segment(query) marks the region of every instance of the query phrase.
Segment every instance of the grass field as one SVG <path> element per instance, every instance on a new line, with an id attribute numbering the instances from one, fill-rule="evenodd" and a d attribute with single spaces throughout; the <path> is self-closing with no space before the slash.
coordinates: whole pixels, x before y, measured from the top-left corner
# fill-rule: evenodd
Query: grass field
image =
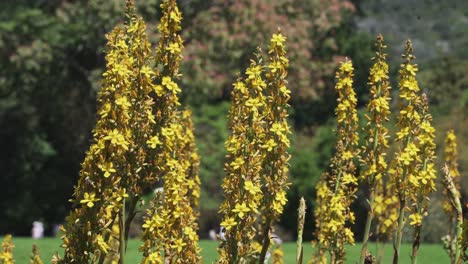
<path id="1" fill-rule="evenodd" d="M 60 251 L 60 246 L 61 240 L 52 238 L 48 238 L 40 240 L 33 240 L 29 238 L 14 237 L 13 241 L 15 245 L 14 253 L 15 259 L 17 264 L 28 264 L 32 245 L 34 244 L 38 245 L 44 263 L 49 263 L 50 258 L 56 251 Z M 450 263 L 447 255 L 439 244 L 422 244 L 417 263 L 428 264 Z M 200 242 L 203 249 L 202 254 L 204 263 L 211 263 L 215 261 L 217 257 L 216 247 L 218 242 L 205 240 Z M 128 247 L 128 253 L 126 259 L 126 263 L 133 264 L 138 264 L 141 258 L 138 250 L 139 240 L 130 240 Z M 284 243 L 283 248 L 286 264 L 293 264 L 295 260 L 296 247 L 295 243 Z M 358 261 L 361 247 L 359 243 L 356 246 L 347 248 L 347 263 L 355 263 Z M 410 263 L 410 257 L 409 259 L 411 244 L 403 244 L 402 251 L 401 264 Z M 387 244 L 383 263 L 391 263 L 392 255 L 392 246 Z M 307 260 L 312 253 L 312 248 L 310 243 L 304 243 L 304 259 Z M 375 245 L 371 244 L 369 248 L 371 250 L 375 249 Z M 0 239 L 3 241 L 3 237 Z"/>

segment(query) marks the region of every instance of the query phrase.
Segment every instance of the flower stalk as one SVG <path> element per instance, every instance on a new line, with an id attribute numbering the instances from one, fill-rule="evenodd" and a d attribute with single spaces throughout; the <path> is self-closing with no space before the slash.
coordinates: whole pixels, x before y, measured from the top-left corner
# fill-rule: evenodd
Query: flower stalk
<path id="1" fill-rule="evenodd" d="M 369 187 L 368 210 L 364 233 L 362 251 L 361 249 L 360 263 L 364 264 L 369 254 L 367 248 L 372 222 L 376 213 L 375 203 L 376 195 L 381 195 L 378 191 L 383 188 L 383 180 L 387 167 L 387 163 L 385 159 L 388 147 L 388 130 L 384 124 L 388 122 L 390 113 L 389 106 L 390 96 L 389 98 L 390 89 L 388 73 L 388 65 L 386 62 L 386 55 L 384 51 L 386 47 L 383 42 L 383 37 L 379 34 L 375 45 L 377 50 L 376 55 L 373 59 L 374 63 L 370 71 L 369 84 L 371 86 L 369 102 L 367 106 L 368 114 L 366 117 L 368 121 L 364 130 L 367 145 L 363 146 L 361 163 L 364 169 L 361 175 L 361 180 L 365 182 Z"/>
<path id="2" fill-rule="evenodd" d="M 302 264 L 303 262 L 303 245 L 302 247 L 303 234 L 305 219 L 306 209 L 305 198 L 301 197 L 298 210 L 298 225 L 297 223 L 298 231 L 297 243 L 296 256 L 296 263 L 298 264 Z"/>
<path id="3" fill-rule="evenodd" d="M 265 116 L 264 120 L 265 124 L 265 136 L 263 148 L 263 152 L 264 157 L 262 175 L 262 188 L 263 198 L 261 204 L 262 223 L 263 229 L 262 248 L 259 258 L 259 263 L 264 263 L 266 254 L 270 247 L 270 235 L 273 231 L 273 226 L 279 219 L 283 211 L 284 206 L 287 201 L 286 196 L 286 192 L 289 186 L 287 182 L 288 176 L 290 154 L 288 152 L 290 142 L 288 137 L 291 132 L 287 121 L 289 105 L 290 93 L 287 87 L 287 83 L 286 79 L 289 62 L 286 56 L 285 44 L 286 38 L 279 32 L 271 37 L 269 48 L 269 61 L 268 66 L 269 72 L 266 73 L 267 85 L 265 90 L 266 100 Z"/>
<path id="4" fill-rule="evenodd" d="M 0 254 L 0 264 L 14 264 L 15 262 L 13 256 L 13 250 L 15 246 L 14 245 L 12 241 L 11 242 L 12 236 L 9 234 L 8 234 L 4 237 L 4 241 L 2 242 L 2 246 Z"/>
<path id="5" fill-rule="evenodd" d="M 330 172 L 324 174 L 317 186 L 317 197 L 318 205 L 315 211 L 317 236 L 319 247 L 319 252 L 324 248 L 329 251 L 332 263 L 343 263 L 345 260 L 345 255 L 344 244 L 354 244 L 354 234 L 347 225 L 354 222 L 355 218 L 350 206 L 355 197 L 358 180 L 355 174 L 355 167 L 353 159 L 358 156 L 359 150 L 357 149 L 358 141 L 358 136 L 357 132 L 358 120 L 356 108 L 357 100 L 353 87 L 353 67 L 351 61 L 342 62 L 336 74 L 337 83 L 335 87 L 338 93 L 338 105 L 335 111 L 337 118 L 337 135 L 336 152 L 331 161 Z"/>
<path id="6" fill-rule="evenodd" d="M 454 259 L 456 264 L 463 263 L 464 259 L 464 253 L 462 248 L 466 241 L 464 243 L 463 234 L 463 229 L 464 223 L 462 207 L 460 199 L 460 194 L 456 185 L 454 181 L 454 177 L 451 174 L 451 170 L 447 163 L 446 163 L 442 171 L 444 176 L 443 180 L 443 184 L 447 192 L 450 203 L 454 210 L 456 214 L 456 239 Z"/>
<path id="7" fill-rule="evenodd" d="M 446 237 L 445 236 L 446 240 L 444 240 L 445 247 L 450 257 L 452 263 L 456 263 L 456 251 L 458 247 L 457 240 L 458 237 L 456 232 L 458 228 L 457 221 L 457 211 L 452 204 L 450 191 L 446 188 L 444 188 L 443 193 L 445 199 L 443 203 L 443 208 L 448 218 L 449 224 L 449 230 Z M 458 169 L 458 154 L 457 147 L 456 136 L 453 130 L 449 130 L 446 135 L 445 142 L 445 162 L 449 171 L 449 174 L 452 180 L 457 191 L 460 189 L 459 183 L 459 179 L 460 173 Z"/>
<path id="8" fill-rule="evenodd" d="M 421 117 L 417 110 L 420 98 L 418 94 L 419 87 L 415 77 L 418 69 L 416 64 L 411 63 L 414 59 L 412 43 L 408 40 L 406 44 L 405 54 L 403 54 L 404 62 L 400 67 L 399 74 L 399 96 L 401 100 L 400 112 L 397 125 L 398 129 L 396 141 L 401 142 L 401 145 L 395 156 L 392 166 L 389 172 L 391 181 L 397 191 L 399 206 L 398 220 L 393 243 L 394 251 L 393 263 L 397 264 L 399 260 L 401 243 L 404 225 L 406 221 L 407 202 L 410 190 L 409 185 L 409 178 L 412 178 L 417 172 L 416 167 L 420 159 L 419 157 L 416 139 L 418 131 L 418 127 L 421 122 Z"/>
<path id="9" fill-rule="evenodd" d="M 435 129 L 432 125 L 432 117 L 429 111 L 428 99 L 424 93 L 420 100 L 419 111 L 421 114 L 421 123 L 419 126 L 419 132 L 417 137 L 418 143 L 420 163 L 418 165 L 416 174 L 410 176 L 409 181 L 411 192 L 410 199 L 412 205 L 410 209 L 411 214 L 408 216 L 411 220 L 410 225 L 414 226 L 412 261 L 413 264 L 417 263 L 417 256 L 420 244 L 422 221 L 427 214 L 429 203 L 429 196 L 435 189 L 435 181 L 436 177 L 434 161 L 435 159 Z"/>

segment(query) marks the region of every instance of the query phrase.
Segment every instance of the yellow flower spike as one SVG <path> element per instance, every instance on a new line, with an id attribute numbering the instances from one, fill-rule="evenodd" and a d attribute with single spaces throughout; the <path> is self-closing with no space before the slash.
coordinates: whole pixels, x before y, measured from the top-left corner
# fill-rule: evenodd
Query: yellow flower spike
<path id="1" fill-rule="evenodd" d="M 460 196 L 460 173 L 458 169 L 458 160 L 457 139 L 456 135 L 453 129 L 446 132 L 445 143 L 445 153 L 444 160 L 447 167 L 448 173 L 450 175 L 456 193 Z M 447 216 L 449 224 L 448 230 L 446 233 L 449 240 L 447 244 L 449 245 L 453 245 L 457 243 L 457 236 L 456 232 L 457 220 L 457 212 L 451 202 L 452 201 L 451 194 L 444 187 L 443 193 L 444 199 L 443 203 L 443 207 L 444 211 Z M 455 249 L 451 246 L 446 248 L 450 256 L 452 261 L 455 261 L 456 255 Z M 466 240 L 462 243 L 466 244 Z"/>
<path id="2" fill-rule="evenodd" d="M 399 88 L 401 101 L 402 101 L 397 126 L 398 124 L 397 141 L 401 142 L 399 148 L 391 165 L 389 185 L 396 191 L 399 208 L 398 219 L 396 226 L 394 261 L 398 261 L 404 222 L 406 218 L 405 214 L 408 207 L 412 215 L 415 228 L 412 260 L 416 260 L 419 243 L 419 239 L 421 227 L 419 220 L 416 216 L 422 216 L 426 214 L 428 200 L 426 198 L 434 187 L 431 169 L 434 157 L 433 151 L 435 147 L 433 140 L 433 130 L 427 122 L 431 122 L 432 118 L 428 110 L 427 99 L 419 94 L 420 90 L 416 79 L 417 65 L 413 63 L 414 58 L 412 45 L 411 41 L 407 41 L 405 54 L 403 55 L 404 63 L 400 66 L 399 77 Z"/>
<path id="3" fill-rule="evenodd" d="M 335 88 L 338 93 L 338 105 L 335 111 L 337 118 L 337 135 L 336 152 L 331 161 L 330 169 L 330 173 L 323 174 L 317 186 L 317 206 L 314 213 L 316 221 L 317 250 L 314 256 L 314 260 L 323 260 L 323 255 L 325 250 L 329 251 L 333 259 L 338 262 L 344 261 L 345 257 L 344 244 L 354 244 L 354 238 L 352 232 L 348 231 L 346 226 L 354 222 L 354 216 L 350 210 L 350 206 L 354 199 L 358 180 L 355 174 L 355 166 L 353 162 L 353 158 L 358 156 L 359 151 L 357 148 L 358 139 L 357 130 L 357 117 L 356 106 L 357 102 L 356 95 L 352 87 L 353 71 L 354 70 L 351 61 L 346 61 L 341 63 L 336 75 L 337 81 Z"/>
<path id="4" fill-rule="evenodd" d="M 418 147 L 414 146 L 412 150 L 418 153 L 415 153 L 418 162 L 415 173 L 410 181 L 414 181 L 411 188 L 409 188 L 409 197 L 412 205 L 410 209 L 412 222 L 410 223 L 415 228 L 412 258 L 415 260 L 418 252 L 423 218 L 427 215 L 430 195 L 435 189 L 435 185 L 434 181 L 436 177 L 434 168 L 435 152 L 435 129 L 431 126 L 432 117 L 429 111 L 428 99 L 424 93 L 418 102 L 417 108 L 421 116 L 421 121 L 419 125 L 419 133 L 417 136 L 417 140 Z M 405 151 L 411 153 L 410 149 Z M 410 146 L 415 144 L 410 143 Z"/>
<path id="5" fill-rule="evenodd" d="M 182 58 L 183 44 L 180 34 L 182 15 L 177 6 L 175 0 L 164 0 L 161 5 L 163 10 L 160 24 L 158 28 L 160 32 L 159 44 L 156 50 L 156 63 L 162 71 L 156 73 L 156 83 L 151 90 L 156 94 L 155 105 L 162 107 L 153 114 L 163 120 L 155 124 L 155 133 L 147 139 L 147 143 L 150 148 L 157 150 L 158 154 L 154 163 L 159 166 L 163 182 L 163 191 L 157 194 L 153 200 L 151 209 L 148 210 L 143 230 L 143 244 L 140 248 L 144 256 L 154 256 L 154 263 L 162 263 L 160 252 L 165 252 L 164 262 L 171 262 L 183 260 L 184 263 L 201 263 L 201 258 L 199 254 L 198 237 L 195 233 L 198 229 L 197 221 L 198 215 L 196 208 L 199 204 L 200 188 L 200 181 L 198 173 L 200 160 L 195 145 L 190 111 L 182 111 L 178 109 L 180 104 L 178 96 L 181 90 L 177 82 L 180 76 L 179 71 L 179 64 Z M 141 263 L 149 263 L 150 257 L 144 257 Z"/>
<path id="6" fill-rule="evenodd" d="M 271 263 L 274 264 L 283 264 L 284 262 L 283 263 L 284 254 L 280 246 L 277 246 L 274 250 L 272 254 L 272 258 Z"/>
<path id="7" fill-rule="evenodd" d="M 290 92 L 287 86 L 288 64 L 288 60 L 286 57 L 286 39 L 280 32 L 272 35 L 269 46 L 266 77 L 265 96 L 265 136 L 262 147 L 264 155 L 262 175 L 262 190 L 263 196 L 260 202 L 260 210 L 262 217 L 259 230 L 261 247 L 259 262 L 263 262 L 265 258 L 266 253 L 270 246 L 270 233 L 275 231 L 273 227 L 283 212 L 284 205 L 287 203 L 286 194 L 288 187 L 288 161 L 290 157 L 288 150 L 290 142 L 288 138 L 290 131 L 287 121 L 289 105 Z"/>
<path id="8" fill-rule="evenodd" d="M 2 247 L 0 253 L 0 263 L 5 264 L 14 264 L 15 262 L 13 256 L 13 250 L 15 246 L 14 245 L 12 241 L 11 242 L 12 236 L 9 234 L 8 234 L 4 237 L 4 241 L 2 243 Z"/>
<path id="9" fill-rule="evenodd" d="M 30 264 L 43 264 L 43 262 L 40 256 L 39 251 L 37 245 L 33 244 L 32 249 L 32 254 L 30 258 Z M 1 262 L 1 258 L 0 256 L 0 260 Z"/>
<path id="10" fill-rule="evenodd" d="M 116 249 L 110 238 L 115 235 L 110 228 L 110 223 L 125 222 L 121 216 L 123 208 L 128 209 L 127 215 L 132 216 L 143 191 L 156 183 L 167 168 L 163 166 L 167 159 L 178 146 L 161 135 L 161 129 L 170 127 L 177 110 L 179 104 L 177 94 L 180 90 L 176 82 L 178 78 L 178 67 L 183 47 L 182 39 L 175 32 L 180 30 L 180 26 L 176 25 L 176 20 L 180 21 L 181 15 L 173 1 L 165 1 L 165 17 L 161 23 L 169 33 L 163 36 L 155 58 L 151 55 L 151 47 L 146 34 L 146 26 L 143 20 L 135 14 L 133 2 L 129 0 L 127 4 L 127 20 L 124 25 L 117 26 L 107 37 L 106 71 L 103 75 L 103 84 L 98 96 L 99 118 L 93 133 L 93 143 L 82 165 L 81 176 L 74 194 L 77 205 L 67 219 L 68 224 L 63 238 L 66 246 L 63 260 L 57 257 L 58 263 L 89 263 L 96 258 L 95 252 L 102 251 L 98 258 L 111 256 Z M 118 235 L 122 245 L 126 244 L 123 225 Z M 112 247 L 106 255 L 103 251 L 101 237 L 103 242 Z M 152 69 L 155 60 L 162 72 Z M 96 196 L 97 192 L 107 198 L 99 200 Z M 163 86 L 161 73 L 167 77 Z M 164 49 L 172 43 L 171 50 Z M 82 237 L 90 237 L 87 243 Z M 170 12 L 173 19 L 168 19 Z M 170 146 L 164 149 L 161 145 Z M 175 139 L 172 135 L 169 140 Z"/>
<path id="11" fill-rule="evenodd" d="M 259 55 L 256 60 L 252 60 L 250 66 L 245 73 L 247 80 L 239 79 L 234 85 L 232 92 L 232 103 L 229 118 L 231 133 L 225 145 L 228 152 L 227 161 L 225 165 L 226 176 L 223 182 L 224 196 L 224 201 L 220 208 L 220 212 L 223 216 L 222 222 L 227 224 L 231 227 L 225 233 L 226 241 L 220 244 L 219 248 L 220 258 L 219 263 L 227 263 L 232 262 L 236 259 L 243 259 L 248 262 L 253 260 L 254 253 L 253 244 L 256 231 L 254 226 L 262 197 L 260 182 L 263 156 L 259 154 L 264 152 L 262 147 L 265 143 L 264 138 L 265 129 L 264 124 L 266 102 L 263 90 L 266 86 L 264 75 L 265 66 L 261 65 Z M 239 246 L 233 246 L 241 241 Z M 237 223 L 234 226 L 232 220 Z M 237 228 L 242 225 L 242 229 Z"/>

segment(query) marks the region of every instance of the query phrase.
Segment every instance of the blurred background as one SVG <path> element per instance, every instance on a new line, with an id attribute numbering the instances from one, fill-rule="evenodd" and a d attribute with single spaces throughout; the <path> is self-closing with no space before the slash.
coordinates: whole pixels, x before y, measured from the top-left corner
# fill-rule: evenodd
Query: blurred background
<path id="1" fill-rule="evenodd" d="M 334 72 L 338 62 L 347 57 L 353 60 L 355 67 L 355 87 L 359 100 L 359 113 L 363 123 L 368 94 L 367 77 L 373 55 L 373 44 L 377 34 L 382 33 L 387 43 L 394 98 L 397 90 L 397 73 L 406 38 L 412 38 L 420 71 L 418 75 L 420 86 L 428 95 L 437 133 L 438 167 L 442 165 L 445 131 L 454 128 L 458 138 L 460 172 L 466 176 L 468 165 L 468 1 L 462 0 L 230 0 L 179 0 L 184 15 L 183 34 L 186 48 L 182 68 L 182 101 L 194 111 L 198 149 L 202 157 L 201 172 L 202 184 L 200 234 L 205 239 L 209 230 L 218 228 L 218 206 L 222 199 L 220 184 L 223 177 L 224 142 L 228 134 L 226 119 L 230 103 L 229 93 L 238 73 L 247 66 L 258 45 L 265 48 L 270 36 L 279 26 L 288 39 L 288 55 L 291 62 L 289 87 L 292 91 L 290 123 L 294 129 L 292 139 L 289 201 L 278 229 L 284 239 L 294 238 L 298 201 L 301 196 L 306 197 L 308 205 L 305 238 L 312 239 L 314 223 L 313 214 L 316 181 L 327 167 L 334 145 L 334 109 L 336 102 L 334 90 Z M 96 98 L 105 64 L 104 57 L 105 34 L 123 19 L 124 0 L 1 0 L 0 8 L 0 234 L 11 233 L 17 236 L 30 236 L 33 221 L 42 221 L 47 234 L 52 234 L 53 226 L 64 222 L 71 205 L 68 201 L 79 176 L 80 164 L 90 143 L 92 129 L 96 121 Z M 446 225 L 442 210 L 440 192 L 432 196 L 430 215 L 427 219 L 424 242 L 438 242 Z M 149 35 L 154 45 L 158 39 L 156 28 L 160 15 L 159 0 L 136 0 L 139 12 L 147 22 Z M 359 191 L 354 208 L 357 214 L 356 237 L 361 238 L 365 211 L 365 189 Z M 468 195 L 468 179 L 462 178 L 462 194 Z M 397 100 L 392 99 L 393 113 L 397 112 Z M 139 230 L 136 224 L 131 233 L 138 235 Z"/>

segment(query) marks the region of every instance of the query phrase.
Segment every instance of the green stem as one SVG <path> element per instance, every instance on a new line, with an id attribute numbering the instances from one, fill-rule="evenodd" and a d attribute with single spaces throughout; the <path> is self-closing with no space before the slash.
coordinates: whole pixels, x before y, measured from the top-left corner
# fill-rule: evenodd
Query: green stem
<path id="1" fill-rule="evenodd" d="M 416 264 L 417 262 L 417 256 L 420 244 L 420 243 L 421 225 L 419 225 L 415 227 L 415 233 L 414 238 L 412 251 L 412 255 L 411 260 L 412 260 L 412 264 Z"/>
<path id="2" fill-rule="evenodd" d="M 122 199 L 123 203 L 122 209 L 120 210 L 119 221 L 120 236 L 119 247 L 119 264 L 123 264 L 126 262 L 124 261 L 125 255 L 126 242 L 125 237 L 125 199 Z"/>
<path id="3" fill-rule="evenodd" d="M 383 243 L 381 244 L 383 245 L 379 248 L 381 249 L 377 249 L 378 253 L 378 255 L 376 261 L 377 264 L 381 264 L 382 262 L 385 251 L 385 245 L 387 244 Z"/>
<path id="4" fill-rule="evenodd" d="M 296 260 L 297 264 L 302 264 L 303 260 L 303 248 L 302 244 L 303 238 L 303 233 L 305 218 L 305 209 L 306 211 L 305 201 L 303 197 L 301 197 L 300 202 L 298 213 L 298 234 L 297 241 Z"/>
<path id="5" fill-rule="evenodd" d="M 393 264 L 398 264 L 398 259 L 400 254 L 400 250 L 403 230 L 404 218 L 404 211 L 406 204 L 406 194 L 405 196 L 406 188 L 406 178 L 408 171 L 408 167 L 404 167 L 401 180 L 401 184 L 398 188 L 398 193 L 400 206 L 399 211 L 398 224 L 396 232 L 396 238 L 394 241 L 393 245 L 394 249 L 394 253 Z M 408 146 L 411 141 L 411 136 L 407 136 L 406 141 L 404 147 L 404 149 Z"/>
<path id="6" fill-rule="evenodd" d="M 400 249 L 402 237 L 404 220 L 404 207 L 406 206 L 406 202 L 404 197 L 400 197 L 400 205 L 398 221 L 398 226 L 396 232 L 396 238 L 394 242 L 394 253 L 393 264 L 398 264 L 398 260 L 400 253 Z"/>
<path id="7" fill-rule="evenodd" d="M 136 214 L 135 209 L 136 211 L 136 206 L 139 200 L 139 197 L 137 196 L 133 196 L 130 201 L 129 208 L 127 215 L 128 215 L 125 224 L 125 250 L 127 249 L 129 233 L 131 223 L 133 220 Z"/>
<path id="8" fill-rule="evenodd" d="M 360 263 L 363 264 L 365 263 L 365 259 L 367 255 L 367 246 L 370 234 L 370 230 L 374 212 L 373 211 L 374 202 L 375 198 L 375 191 L 373 188 L 370 192 L 369 199 L 369 208 L 366 221 L 364 233 L 363 242 L 361 253 Z"/>
<path id="9" fill-rule="evenodd" d="M 265 226 L 264 231 L 262 249 L 259 258 L 259 264 L 263 264 L 265 261 L 266 254 L 270 245 L 270 240 L 269 236 L 271 221 L 269 220 L 267 220 Z"/>
<path id="10" fill-rule="evenodd" d="M 456 234 L 457 232 L 456 241 L 456 245 L 455 258 L 457 262 L 455 263 L 463 263 L 463 257 L 461 253 L 461 242 L 463 234 L 463 213 L 461 204 L 458 194 L 455 200 L 455 205 L 457 213 L 457 229 Z"/>

